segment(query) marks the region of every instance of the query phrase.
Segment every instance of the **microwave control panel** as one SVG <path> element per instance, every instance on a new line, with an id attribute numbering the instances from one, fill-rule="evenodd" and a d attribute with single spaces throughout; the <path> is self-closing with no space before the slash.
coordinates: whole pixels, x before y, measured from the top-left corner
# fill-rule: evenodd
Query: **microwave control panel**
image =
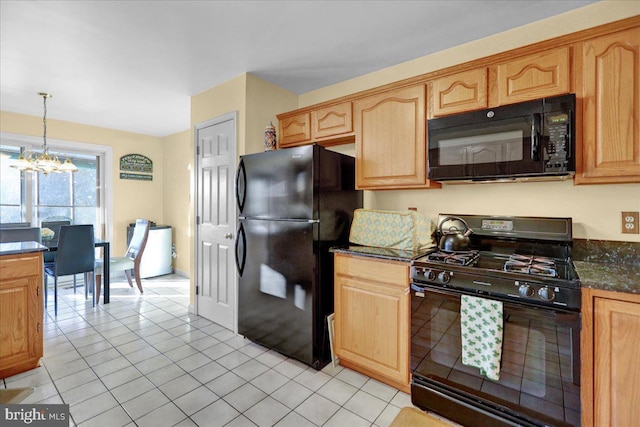
<path id="1" fill-rule="evenodd" d="M 546 115 L 546 124 L 548 139 L 545 149 L 544 164 L 545 172 L 567 172 L 568 164 L 571 158 L 571 122 L 569 113 L 553 113 Z"/>

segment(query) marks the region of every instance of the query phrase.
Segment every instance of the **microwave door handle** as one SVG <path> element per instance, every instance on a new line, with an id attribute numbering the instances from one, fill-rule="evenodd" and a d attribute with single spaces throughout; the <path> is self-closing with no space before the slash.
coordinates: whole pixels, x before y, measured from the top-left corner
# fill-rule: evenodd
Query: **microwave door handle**
<path id="1" fill-rule="evenodd" d="M 535 113 L 532 117 L 531 128 L 531 159 L 535 161 L 539 160 L 539 122 L 540 114 Z"/>

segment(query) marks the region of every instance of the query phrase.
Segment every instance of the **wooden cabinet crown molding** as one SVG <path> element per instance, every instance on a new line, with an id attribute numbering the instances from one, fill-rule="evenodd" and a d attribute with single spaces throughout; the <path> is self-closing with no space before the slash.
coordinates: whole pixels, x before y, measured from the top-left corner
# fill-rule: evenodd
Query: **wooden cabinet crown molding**
<path id="1" fill-rule="evenodd" d="M 577 96 L 576 133 L 576 168 L 574 184 L 632 183 L 640 181 L 640 15 L 514 49 L 363 91 L 281 115 L 286 120 L 298 113 L 308 117 L 314 111 L 351 101 L 355 107 L 353 133 L 345 131 L 345 138 L 326 137 L 334 144 L 352 142 L 356 138 L 357 175 L 358 189 L 440 188 L 440 184 L 426 180 L 426 155 L 418 150 L 426 151 L 426 129 L 418 129 L 419 121 L 402 115 L 410 116 L 420 107 L 408 112 L 397 100 L 394 109 L 378 106 L 378 111 L 388 110 L 405 134 L 411 129 L 411 119 L 418 137 L 409 137 L 409 143 L 402 143 L 399 153 L 388 148 L 383 141 L 392 134 L 380 124 L 374 125 L 374 120 L 362 120 L 367 115 L 372 116 L 376 114 L 361 107 L 371 100 L 393 92 L 409 91 L 420 85 L 429 85 L 429 107 L 422 120 L 438 116 L 574 92 Z M 284 134 L 281 147 L 312 142 L 306 129 L 302 137 L 296 136 L 293 141 Z M 366 149 L 363 145 L 363 133 L 376 136 Z M 395 167 L 382 162 L 386 155 L 389 164 L 398 162 Z M 415 156 L 416 162 L 408 161 L 406 156 Z M 417 150 L 411 153 L 408 148 L 411 144 Z"/>
<path id="2" fill-rule="evenodd" d="M 475 70 L 479 68 L 494 66 L 501 63 L 505 63 L 523 56 L 538 54 L 542 52 L 572 45 L 592 38 L 633 28 L 640 27 L 640 15 L 632 17 L 549 39 L 491 55 L 418 75 L 357 92 L 304 107 L 278 115 L 277 118 L 295 113 L 310 112 L 316 109 L 347 101 L 354 101 L 360 98 L 392 90 L 419 84 L 425 84 L 429 81 L 441 77 L 463 72 Z"/>

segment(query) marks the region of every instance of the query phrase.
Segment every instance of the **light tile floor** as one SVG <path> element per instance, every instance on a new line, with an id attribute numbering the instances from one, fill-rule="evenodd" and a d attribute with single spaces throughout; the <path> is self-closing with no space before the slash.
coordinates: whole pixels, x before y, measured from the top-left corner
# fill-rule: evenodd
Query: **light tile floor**
<path id="1" fill-rule="evenodd" d="M 37 389 L 24 403 L 69 403 L 73 426 L 228 426 L 329 427 L 388 426 L 402 407 L 411 405 L 410 396 L 355 371 L 329 365 L 320 372 L 243 338 L 208 320 L 188 312 L 189 281 L 175 274 L 143 280 L 144 296 L 129 287 L 123 275 L 112 279 L 110 304 L 93 307 L 84 298 L 84 290 L 80 287 L 76 295 L 69 289 L 60 289 L 58 315 L 54 319 L 52 299 L 45 314 L 44 351 L 41 367 L 0 381 L 0 388 L 33 386 Z"/>

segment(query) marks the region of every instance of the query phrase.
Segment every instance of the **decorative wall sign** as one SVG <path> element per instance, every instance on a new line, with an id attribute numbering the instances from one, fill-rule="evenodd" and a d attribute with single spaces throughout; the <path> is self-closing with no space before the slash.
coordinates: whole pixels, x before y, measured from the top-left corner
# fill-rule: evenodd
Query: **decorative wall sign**
<path id="1" fill-rule="evenodd" d="M 120 179 L 138 180 L 151 181 L 152 181 L 152 175 L 148 174 L 139 174 L 123 172 L 120 172 Z"/>
<path id="2" fill-rule="evenodd" d="M 153 164 L 152 160 L 145 156 L 140 154 L 128 154 L 120 158 L 120 179 L 152 181 Z M 129 173 L 134 172 L 136 173 Z"/>
<path id="3" fill-rule="evenodd" d="M 152 160 L 145 156 L 140 154 L 128 154 L 120 158 L 120 170 L 123 171 L 136 172 L 149 173 L 153 173 L 153 164 Z"/>

